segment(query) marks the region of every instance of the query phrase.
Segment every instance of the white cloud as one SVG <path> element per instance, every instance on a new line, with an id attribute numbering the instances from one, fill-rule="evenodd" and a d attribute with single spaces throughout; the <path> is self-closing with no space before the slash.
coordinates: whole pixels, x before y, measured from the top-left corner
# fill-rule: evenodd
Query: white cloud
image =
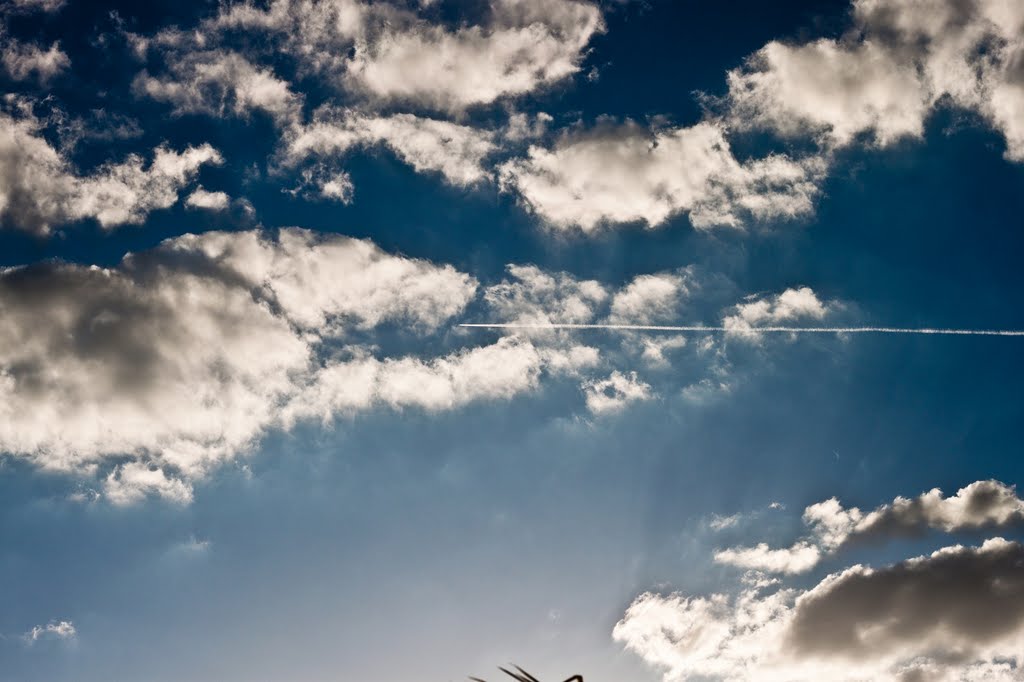
<path id="1" fill-rule="evenodd" d="M 373 97 L 391 100 L 406 100 L 443 110 L 456 111 L 478 104 L 486 104 L 507 96 L 520 95 L 557 82 L 578 72 L 585 48 L 594 34 L 604 28 L 599 8 L 589 3 L 570 0 L 493 0 L 490 22 L 482 26 L 464 26 L 454 30 L 418 22 L 357 42 L 355 56 L 345 75 L 345 83 Z"/>
<path id="2" fill-rule="evenodd" d="M 11 79 L 18 81 L 24 81 L 33 76 L 45 85 L 55 76 L 70 66 L 70 59 L 61 49 L 58 43 L 53 43 L 49 48 L 45 50 L 36 45 L 22 42 L 8 37 L 0 29 L 0 37 L 5 44 L 0 54 L 0 62 Z"/>
<path id="3" fill-rule="evenodd" d="M 591 130 L 563 134 L 551 149 L 531 145 L 527 157 L 506 162 L 498 168 L 503 189 L 518 192 L 529 207 L 554 227 L 568 229 L 575 227 L 589 233 L 606 224 L 641 222 L 652 228 L 686 211 L 695 227 L 739 226 L 748 220 L 789 219 L 809 214 L 818 191 L 814 179 L 821 169 L 819 159 L 798 162 L 779 155 L 742 163 L 733 156 L 721 125 L 706 121 L 691 127 L 650 131 L 630 122 L 620 125 L 603 124 Z"/>
<path id="4" fill-rule="evenodd" d="M 898 497 L 868 513 L 863 512 L 857 507 L 845 508 L 835 497 L 806 507 L 802 517 L 811 537 L 797 542 L 790 548 L 772 550 L 765 542 L 751 548 L 732 548 L 718 551 L 714 556 L 716 562 L 743 568 L 782 573 L 802 573 L 814 568 L 827 553 L 833 553 L 854 539 L 883 539 L 919 533 L 931 529 L 952 533 L 988 527 L 1008 527 L 1024 524 L 1024 501 L 1017 497 L 1014 487 L 992 480 L 976 481 L 961 489 L 953 497 L 947 497 L 937 488 L 913 498 Z"/>
<path id="5" fill-rule="evenodd" d="M 6 323 L 0 331 L 0 449 L 30 459 L 41 467 L 87 472 L 119 458 L 134 458 L 109 475 L 105 488 L 111 499 L 127 503 L 144 492 L 157 492 L 183 502 L 189 493 L 173 476 L 198 477 L 211 466 L 248 448 L 261 433 L 279 420 L 281 406 L 294 399 L 320 369 L 318 349 L 323 341 L 391 321 L 428 331 L 461 310 L 477 289 L 471 278 L 450 268 L 388 255 L 366 242 L 287 229 L 274 238 L 256 233 L 214 233 L 177 237 L 151 252 L 129 256 L 115 270 L 56 264 L 6 270 L 0 277 L 0 304 Z"/>
<path id="6" fill-rule="evenodd" d="M 169 207 L 177 201 L 178 191 L 194 177 L 202 165 L 221 163 L 221 155 L 208 144 L 178 152 L 162 147 L 157 147 L 148 165 L 142 157 L 134 154 L 117 163 L 109 162 L 84 175 L 77 173 L 68 160 L 41 135 L 39 122 L 30 118 L 17 118 L 0 112 L 0 224 L 45 235 L 59 224 L 87 218 L 96 219 L 103 228 L 142 222 L 150 211 Z"/>
<path id="7" fill-rule="evenodd" d="M 583 384 L 587 409 L 596 415 L 616 413 L 622 410 L 631 403 L 648 400 L 653 397 L 650 385 L 640 380 L 635 371 L 625 374 L 616 370 L 605 379 L 588 381 Z"/>
<path id="8" fill-rule="evenodd" d="M 263 111 L 281 125 L 297 121 L 302 103 L 302 97 L 292 92 L 287 82 L 275 76 L 269 68 L 255 66 L 239 53 L 220 50 L 208 51 L 191 51 L 172 57 L 170 66 L 171 76 L 159 78 L 144 72 L 138 75 L 133 83 L 133 90 L 138 94 L 171 104 L 177 114 L 196 113 L 223 116 L 227 113 L 244 117 L 255 111 Z"/>
<path id="9" fill-rule="evenodd" d="M 531 119 L 529 115 L 521 112 L 511 112 L 508 117 L 508 121 L 502 132 L 502 136 L 507 140 L 515 142 L 539 138 L 546 134 L 549 124 L 554 120 L 551 115 L 544 112 L 539 112 Z"/>
<path id="10" fill-rule="evenodd" d="M 639 275 L 613 294 L 607 317 L 601 321 L 613 324 L 676 324 L 685 315 L 684 307 L 700 284 L 692 266 L 678 270 Z M 633 355 L 637 355 L 646 366 L 653 369 L 665 369 L 671 366 L 670 354 L 688 346 L 688 340 L 685 335 L 656 334 L 629 332 L 620 332 L 622 348 Z"/>
<path id="11" fill-rule="evenodd" d="M 708 524 L 709 528 L 715 531 L 720 531 L 735 527 L 739 524 L 743 517 L 740 513 L 725 516 L 713 514 Z"/>
<path id="12" fill-rule="evenodd" d="M 249 1 L 222 6 L 216 15 L 203 22 L 193 34 L 171 29 L 139 43 L 184 50 L 217 44 L 223 37 L 238 32 L 267 33 L 267 47 L 287 53 L 296 60 L 300 74 L 322 77 L 325 83 L 372 102 L 407 102 L 447 112 L 461 112 L 467 108 L 525 94 L 566 79 L 579 71 L 589 40 L 604 27 L 598 6 L 579 0 L 493 0 L 480 23 L 450 27 L 429 22 L 406 4 L 353 0 L 273 0 L 264 6 Z"/>
<path id="13" fill-rule="evenodd" d="M 745 67 L 730 72 L 727 102 L 733 125 L 765 127 L 787 135 L 816 135 L 827 146 L 843 146 L 866 134 L 877 145 L 886 145 L 905 137 L 920 137 L 928 114 L 945 102 L 977 112 L 1006 137 L 1008 159 L 1024 160 L 1024 117 L 1017 115 L 1024 106 L 1020 57 L 1024 41 L 1024 12 L 1018 3 L 1005 0 L 928 0 L 916 3 L 899 0 L 853 0 L 854 28 L 844 40 L 824 39 L 792 46 L 773 41 L 753 55 Z"/>
<path id="14" fill-rule="evenodd" d="M 294 188 L 283 190 L 284 192 L 307 199 L 319 198 L 347 204 L 352 202 L 355 190 L 354 184 L 350 176 L 347 172 L 338 169 L 327 163 L 317 162 L 311 166 L 302 169 L 298 174 L 298 183 Z"/>
<path id="15" fill-rule="evenodd" d="M 438 172 L 454 186 L 468 186 L 491 178 L 484 160 L 497 149 L 491 132 L 445 121 L 404 114 L 385 116 L 364 115 L 356 112 L 321 108 L 309 125 L 297 127 L 286 135 L 282 157 L 286 166 L 293 166 L 308 158 L 338 158 L 353 149 L 382 145 L 419 172 Z"/>
<path id="16" fill-rule="evenodd" d="M 188 504 L 194 499 L 191 485 L 178 479 L 168 478 L 163 470 L 159 468 L 150 469 L 145 463 L 130 462 L 118 467 L 107 476 L 103 489 L 105 497 L 113 504 L 121 506 L 136 503 L 151 494 L 180 504 Z"/>
<path id="17" fill-rule="evenodd" d="M 122 162 L 105 164 L 89 175 L 77 178 L 73 185 L 74 192 L 70 205 L 69 218 L 95 218 L 102 227 L 109 228 L 127 224 L 140 224 L 152 210 L 171 207 L 177 200 L 179 190 L 195 176 L 201 166 L 208 164 L 220 164 L 223 160 L 218 151 L 208 144 L 190 148 L 180 153 L 160 146 L 154 152 L 153 159 L 147 164 L 142 157 L 132 154 Z"/>
<path id="18" fill-rule="evenodd" d="M 877 570 L 858 565 L 829 576 L 809 590 L 749 588 L 732 597 L 723 593 L 702 597 L 644 594 L 637 598 L 613 631 L 613 637 L 662 672 L 666 681 L 692 679 L 789 681 L 833 680 L 837 682 L 931 680 L 1020 680 L 1020 651 L 1024 641 L 1024 583 L 1020 569 L 1024 547 L 996 537 L 977 548 L 954 546 Z"/>
<path id="19" fill-rule="evenodd" d="M 227 209 L 230 205 L 231 201 L 229 195 L 222 191 L 207 191 L 200 185 L 186 198 L 184 203 L 187 207 L 219 211 Z"/>
<path id="20" fill-rule="evenodd" d="M 821 550 L 814 545 L 804 542 L 799 542 L 787 549 L 773 549 L 763 542 L 753 547 L 733 548 L 717 551 L 714 555 L 714 560 L 719 563 L 735 566 L 744 569 L 786 574 L 797 574 L 806 572 L 818 564 L 821 557 Z"/>
<path id="21" fill-rule="evenodd" d="M 804 45 L 792 46 L 770 42 L 750 59 L 747 68 L 730 72 L 728 77 L 732 120 L 739 125 L 759 125 L 769 127 L 788 135 L 803 135 L 809 132 L 828 136 L 836 144 L 847 144 L 859 133 L 872 130 L 879 144 L 887 144 L 903 136 L 919 136 L 923 128 L 923 119 L 928 108 L 927 95 L 912 63 L 903 63 L 885 48 L 870 42 L 847 46 L 828 39 Z"/>
<path id="22" fill-rule="evenodd" d="M 579 280 L 565 272 L 546 272 L 533 265 L 509 265 L 505 268 L 509 276 L 504 281 L 488 287 L 483 294 L 489 307 L 500 320 L 523 324 L 574 323 L 586 323 L 592 321 L 600 306 L 610 297 L 604 286 L 595 280 Z"/>
<path id="23" fill-rule="evenodd" d="M 195 559 L 206 556 L 213 551 L 213 544 L 210 540 L 200 539 L 193 535 L 185 539 L 170 545 L 165 552 L 166 558 Z"/>
<path id="24" fill-rule="evenodd" d="M 200 254 L 227 269 L 234 276 L 238 276 L 279 308 L 291 323 L 310 330 L 322 330 L 335 322 L 345 328 L 369 329 L 388 322 L 401 321 L 417 329 L 432 331 L 461 311 L 476 292 L 477 284 L 473 278 L 448 266 L 387 254 L 371 242 L 295 229 L 284 229 L 272 239 L 257 232 L 184 235 L 164 244 L 161 251 L 167 253 Z"/>
<path id="25" fill-rule="evenodd" d="M 685 335 L 669 335 L 652 337 L 648 336 L 634 335 L 639 341 L 641 352 L 641 358 L 650 368 L 668 368 L 671 364 L 665 352 L 686 348 L 689 343 Z"/>
<path id="26" fill-rule="evenodd" d="M 837 302 L 822 302 L 810 287 L 788 288 L 779 294 L 762 297 L 753 297 L 746 302 L 738 304 L 723 318 L 722 326 L 727 328 L 730 334 L 753 339 L 760 338 L 756 331 L 759 326 L 776 326 L 801 320 L 809 320 L 819 322 L 843 307 Z"/>
<path id="27" fill-rule="evenodd" d="M 545 376 L 577 377 L 600 365 L 598 350 L 562 338 L 538 343 L 519 337 L 504 337 L 489 345 L 451 349 L 438 331 L 478 296 L 475 279 L 448 266 L 386 254 L 370 242 L 285 228 L 274 235 L 256 232 L 210 233 L 177 237 L 150 251 L 130 255 L 111 269 L 52 263 L 0 271 L 0 307 L 6 323 L 0 328 L 0 449 L 43 468 L 100 477 L 105 499 L 124 506 L 155 495 L 183 505 L 192 500 L 192 485 L 216 467 L 253 447 L 268 429 L 290 428 L 301 419 L 329 420 L 377 409 L 453 410 L 474 401 L 505 400 L 537 389 Z M 380 345 L 383 325 L 390 334 L 416 337 L 424 350 L 415 355 L 397 354 Z M 647 389 L 624 376 L 619 401 L 635 400 Z"/>
<path id="28" fill-rule="evenodd" d="M 678 306 L 684 298 L 690 294 L 684 271 L 684 274 L 668 273 L 659 273 L 648 275 L 639 275 L 615 295 L 611 303 L 610 322 L 621 324 L 653 324 L 678 319 Z"/>
<path id="29" fill-rule="evenodd" d="M 39 625 L 35 626 L 28 632 L 23 635 L 23 639 L 28 643 L 31 644 L 43 639 L 48 639 L 67 640 L 74 639 L 77 635 L 76 629 L 72 622 L 67 620 L 52 621 L 44 625 Z"/>
<path id="30" fill-rule="evenodd" d="M 540 349 L 530 342 L 506 336 L 490 346 L 472 348 L 443 357 L 425 361 L 414 357 L 380 359 L 367 357 L 329 364 L 314 375 L 311 382 L 284 411 L 284 422 L 290 424 L 302 419 L 316 418 L 328 423 L 337 415 L 350 414 L 380 405 L 394 409 L 417 408 L 432 411 L 450 410 L 478 400 L 504 400 L 537 388 L 542 372 L 571 373 L 580 368 L 592 366 L 596 361 L 596 350 L 578 346 L 568 349 Z"/>
<path id="31" fill-rule="evenodd" d="M 852 537 L 882 537 L 919 532 L 931 528 L 950 533 L 987 527 L 1004 527 L 1024 523 L 1024 502 L 1016 494 L 1015 488 L 994 480 L 982 480 L 963 487 L 953 497 L 945 497 L 937 487 L 914 498 L 896 497 L 891 504 L 883 505 L 866 514 L 857 508 L 845 509 L 834 499 L 808 507 L 803 518 L 831 546 L 839 546 Z"/>

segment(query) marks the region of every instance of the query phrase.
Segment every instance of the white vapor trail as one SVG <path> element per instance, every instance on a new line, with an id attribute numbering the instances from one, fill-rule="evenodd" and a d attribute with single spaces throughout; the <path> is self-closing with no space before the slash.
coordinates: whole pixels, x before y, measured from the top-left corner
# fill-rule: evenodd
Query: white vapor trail
<path id="1" fill-rule="evenodd" d="M 737 333 L 794 333 L 817 334 L 899 334 L 932 335 L 989 336 L 1002 336 L 1017 337 L 1024 336 L 1024 330 L 991 330 L 928 328 L 862 327 L 804 327 L 770 326 L 745 328 L 714 326 L 673 326 L 626 324 L 528 323 L 461 323 L 458 327 L 501 329 L 560 329 L 681 332 L 704 333 L 732 332 Z"/>

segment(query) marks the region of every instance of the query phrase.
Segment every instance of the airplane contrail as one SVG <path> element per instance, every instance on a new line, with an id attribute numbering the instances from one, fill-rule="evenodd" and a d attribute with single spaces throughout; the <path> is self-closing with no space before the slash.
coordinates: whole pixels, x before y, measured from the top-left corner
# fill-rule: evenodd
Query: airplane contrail
<path id="1" fill-rule="evenodd" d="M 870 327 L 805 327 L 771 326 L 745 328 L 690 325 L 676 326 L 628 324 L 586 324 L 564 323 L 460 323 L 458 327 L 501 329 L 552 329 L 643 331 L 656 331 L 698 333 L 716 333 L 725 332 L 748 333 L 791 333 L 814 334 L 892 334 L 1019 337 L 1024 335 L 1024 330 L 970 329 L 926 328 Z"/>

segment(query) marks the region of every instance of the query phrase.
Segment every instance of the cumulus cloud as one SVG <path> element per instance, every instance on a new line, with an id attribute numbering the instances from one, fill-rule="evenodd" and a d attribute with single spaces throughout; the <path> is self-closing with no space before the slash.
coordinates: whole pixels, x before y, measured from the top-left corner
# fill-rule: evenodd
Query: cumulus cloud
<path id="1" fill-rule="evenodd" d="M 607 316 L 601 321 L 611 324 L 673 324 L 684 318 L 684 307 L 702 286 L 694 268 L 690 266 L 672 271 L 638 275 L 613 294 Z M 648 367 L 654 369 L 665 369 L 671 366 L 670 357 L 674 352 L 687 347 L 689 342 L 685 335 L 657 334 L 623 331 L 620 335 L 622 346 L 630 354 L 636 356 Z"/>
<path id="2" fill-rule="evenodd" d="M 806 572 L 818 564 L 821 557 L 821 548 L 807 542 L 799 542 L 788 548 L 773 549 L 763 542 L 753 547 L 731 548 L 716 552 L 714 558 L 716 562 L 751 570 L 788 574 L 797 574 Z"/>
<path id="3" fill-rule="evenodd" d="M 293 167 L 308 158 L 331 159 L 340 157 L 354 149 L 383 146 L 419 172 L 436 172 L 454 186 L 469 186 L 490 178 L 490 173 L 485 164 L 486 158 L 496 150 L 493 134 L 487 131 L 446 121 L 405 114 L 386 116 L 368 115 L 349 110 L 338 110 L 327 107 L 317 111 L 312 122 L 294 129 L 286 135 L 281 156 L 285 167 Z"/>
<path id="4" fill-rule="evenodd" d="M 671 364 L 668 354 L 675 350 L 687 347 L 689 343 L 685 335 L 672 335 L 652 337 L 639 334 L 633 334 L 634 346 L 639 345 L 641 358 L 646 365 L 652 368 L 668 368 Z"/>
<path id="5" fill-rule="evenodd" d="M 223 162 L 220 153 L 207 143 L 201 146 L 186 148 L 182 153 L 160 146 L 154 152 L 152 160 L 147 163 L 141 156 L 131 154 L 122 162 L 105 164 L 92 174 L 77 177 L 71 184 L 73 191 L 68 216 L 75 219 L 95 218 L 104 229 L 126 224 L 140 224 L 152 210 L 171 207 L 177 200 L 179 190 L 196 175 L 200 167 L 206 164 L 219 164 Z"/>
<path id="6" fill-rule="evenodd" d="M 67 640 L 74 639 L 77 635 L 76 629 L 72 622 L 67 620 L 52 621 L 44 625 L 37 625 L 23 635 L 23 639 L 28 643 L 31 644 L 43 639 L 48 639 Z"/>
<path id="7" fill-rule="evenodd" d="M 193 496 L 191 485 L 179 479 L 169 478 L 161 468 L 151 468 L 147 465 L 137 462 L 130 462 L 116 468 L 106 478 L 103 489 L 105 497 L 113 504 L 121 506 L 135 503 L 150 495 L 154 495 L 181 504 L 191 503 Z"/>
<path id="8" fill-rule="evenodd" d="M 506 269 L 508 276 L 505 280 L 486 289 L 484 296 L 489 307 L 500 320 L 522 324 L 571 323 L 585 323 L 591 321 L 609 297 L 609 293 L 602 284 L 594 280 L 580 280 L 565 272 L 546 272 L 533 265 L 508 265 Z"/>
<path id="9" fill-rule="evenodd" d="M 184 203 L 187 207 L 211 210 L 226 210 L 230 205 L 231 201 L 229 195 L 222 191 L 207 191 L 201 185 L 187 196 Z"/>
<path id="10" fill-rule="evenodd" d="M 192 500 L 192 483 L 223 462 L 249 450 L 268 429 L 289 427 L 307 418 L 325 421 L 374 409 L 450 410 L 478 400 L 503 400 L 537 388 L 544 374 L 573 377 L 599 363 L 597 349 L 569 341 L 539 343 L 516 337 L 504 337 L 487 346 L 449 349 L 437 332 L 477 297 L 477 281 L 449 266 L 387 254 L 369 242 L 287 228 L 276 233 L 244 232 L 185 235 L 166 241 L 154 250 L 129 255 L 116 267 L 107 269 L 60 263 L 46 263 L 0 271 L 0 433 L 0 450 L 49 469 L 103 477 L 102 494 L 113 504 L 130 504 L 151 495 L 184 504 Z M 381 348 L 381 330 L 415 337 L 428 349 L 414 356 Z M 625 385 L 630 397 L 637 388 Z"/>
<path id="11" fill-rule="evenodd" d="M 879 144 L 887 144 L 902 136 L 919 136 L 923 129 L 923 120 L 928 108 L 927 97 L 913 64 L 901 63 L 897 56 L 871 42 L 846 47 L 832 40 L 821 40 L 807 45 L 789 46 L 776 42 L 769 43 L 749 60 L 747 69 L 729 73 L 731 114 L 739 124 L 768 126 L 788 135 L 805 135 L 809 127 L 813 133 L 829 136 L 836 144 L 848 144 L 859 133 L 872 130 Z"/>
<path id="12" fill-rule="evenodd" d="M 568 373 L 597 364 L 597 349 L 581 346 L 563 349 L 538 346 L 517 338 L 506 337 L 489 346 L 468 349 L 428 361 L 412 357 L 380 360 L 369 356 L 333 364 L 316 373 L 308 387 L 284 409 L 283 416 L 286 425 L 301 419 L 317 418 L 327 423 L 336 415 L 349 414 L 376 406 L 385 406 L 393 409 L 418 408 L 436 412 L 460 407 L 473 401 L 507 399 L 523 392 L 537 388 L 542 372 Z"/>
<path id="13" fill-rule="evenodd" d="M 853 1 L 853 25 L 845 36 L 798 43 L 770 42 L 727 76 L 729 92 L 705 120 L 689 127 L 600 122 L 590 129 L 574 128 L 544 142 L 549 116 L 509 113 L 507 125 L 489 130 L 466 125 L 465 110 L 536 91 L 577 74 L 592 37 L 604 28 L 600 8 L 582 0 L 494 0 L 461 23 L 436 23 L 422 5 L 354 0 L 276 0 L 225 4 L 193 29 L 167 29 L 151 37 L 131 36 L 143 56 L 157 50 L 167 67 L 158 72 L 143 71 L 135 81 L 135 92 L 171 103 L 176 112 L 243 115 L 262 110 L 278 123 L 283 138 L 276 160 L 299 177 L 293 194 L 349 202 L 354 197 L 351 179 L 336 164 L 347 152 L 384 147 L 418 171 L 437 173 L 452 185 L 466 187 L 497 177 L 501 188 L 514 194 L 550 227 L 591 233 L 610 224 L 641 223 L 653 228 L 683 214 L 699 229 L 798 219 L 810 215 L 836 148 L 863 140 L 878 146 L 921 135 L 928 115 L 944 102 L 975 111 L 1006 137 L 1008 159 L 1024 160 L 1024 13 L 1006 0 Z M 815 153 L 737 159 L 729 142 L 729 132 L 769 129 L 789 138 L 818 140 Z M 347 108 L 322 107 L 308 123 L 302 119 L 303 98 L 266 63 L 282 51 L 294 61 L 297 79 L 315 79 L 338 92 Z M 526 140 L 534 141 L 524 156 L 506 157 Z M 459 123 L 421 115 L 456 116 Z"/>
<path id="14" fill-rule="evenodd" d="M 997 537 L 978 547 L 949 546 L 932 553 L 878 569 L 858 565 L 827 577 L 809 590 L 748 588 L 733 597 L 723 593 L 693 598 L 678 593 L 665 596 L 648 593 L 637 598 L 613 631 L 613 637 L 664 673 L 664 680 L 708 679 L 721 680 L 831 680 L 852 682 L 862 680 L 1021 680 L 1019 657 L 1024 638 L 1024 546 Z"/>
<path id="15" fill-rule="evenodd" d="M 639 379 L 636 372 L 631 372 L 627 374 L 614 370 L 606 379 L 585 382 L 584 386 L 586 405 L 589 411 L 596 415 L 615 413 L 622 410 L 631 403 L 648 400 L 652 398 L 651 386 Z"/>
<path id="16" fill-rule="evenodd" d="M 19 118 L 0 112 L 0 225 L 46 235 L 58 224 L 89 218 L 94 219 L 104 228 L 141 223 L 151 211 L 170 207 L 177 201 L 179 190 L 194 178 L 201 165 L 221 163 L 222 157 L 214 148 L 207 144 L 177 152 L 166 147 L 158 147 L 148 162 L 135 153 L 118 162 L 109 162 L 84 175 L 77 172 L 65 156 L 41 135 L 39 122 L 31 118 Z"/>
<path id="17" fill-rule="evenodd" d="M 49 48 L 45 50 L 36 45 L 22 42 L 11 38 L 0 29 L 0 38 L 6 44 L 0 52 L 0 63 L 10 78 L 17 81 L 23 81 L 33 77 L 45 85 L 54 77 L 70 66 L 70 59 L 61 49 L 58 42 L 51 44 Z"/>
<path id="18" fill-rule="evenodd" d="M 316 162 L 310 166 L 303 168 L 298 174 L 298 183 L 293 187 L 282 191 L 295 196 L 299 196 L 308 199 L 317 199 L 335 201 L 345 204 L 351 203 L 354 197 L 355 187 L 350 175 L 346 172 L 337 168 L 332 164 L 325 162 Z"/>
<path id="19" fill-rule="evenodd" d="M 611 303 L 610 322 L 624 324 L 652 324 L 676 319 L 678 305 L 689 293 L 689 288 L 693 284 L 686 281 L 691 278 L 689 272 L 684 271 L 680 273 L 659 273 L 648 275 L 639 275 L 615 295 Z"/>
<path id="20" fill-rule="evenodd" d="M 527 157 L 506 162 L 498 168 L 503 189 L 517 192 L 535 213 L 556 228 L 591 232 L 606 224 L 641 222 L 652 228 L 685 211 L 694 227 L 739 226 L 748 220 L 790 219 L 811 213 L 818 190 L 814 180 L 822 169 L 819 159 L 796 161 L 784 156 L 772 156 L 742 163 L 733 156 L 722 126 L 708 121 L 689 127 L 651 131 L 629 121 L 620 125 L 604 123 L 590 130 L 572 131 L 562 135 L 551 148 L 531 145 Z"/>
<path id="21" fill-rule="evenodd" d="M 291 91 L 287 82 L 275 76 L 269 68 L 255 66 L 240 54 L 223 50 L 208 51 L 189 51 L 171 58 L 169 75 L 156 77 L 144 72 L 138 75 L 133 82 L 133 90 L 138 94 L 171 104 L 176 114 L 197 113 L 219 116 L 229 113 L 245 118 L 255 111 L 264 112 L 281 126 L 296 121 L 301 112 L 302 98 Z"/>
<path id="22" fill-rule="evenodd" d="M 411 7 L 398 3 L 373 3 L 360 0 L 273 0 L 265 5 L 245 1 L 221 6 L 217 14 L 205 21 L 192 33 L 169 29 L 151 39 L 140 39 L 140 45 L 170 48 L 213 44 L 237 32 L 266 34 L 270 46 L 295 58 L 301 73 L 322 78 L 325 83 L 371 103 L 404 102 L 452 113 L 534 91 L 563 80 L 578 72 L 590 39 L 604 27 L 599 7 L 583 0 L 493 0 L 478 23 L 465 23 L 452 27 L 429 21 Z"/>
<path id="23" fill-rule="evenodd" d="M 919 3 L 894 0 L 853 0 L 854 27 L 840 40 L 824 39 L 802 44 L 770 43 L 752 56 L 746 65 L 729 73 L 728 107 L 733 125 L 764 127 L 788 136 L 814 134 L 827 146 L 841 146 L 865 136 L 874 144 L 885 145 L 906 137 L 919 137 L 929 113 L 944 102 L 977 112 L 1006 137 L 1008 159 L 1024 160 L 1024 117 L 1019 115 L 1024 105 L 1020 64 L 1024 40 L 1024 11 L 1018 3 L 1001 0 L 927 0 Z"/>
<path id="24" fill-rule="evenodd" d="M 1015 488 L 995 480 L 985 480 L 972 483 L 959 490 L 954 496 L 945 497 L 940 489 L 935 488 L 914 498 L 896 497 L 893 502 L 863 514 L 857 507 L 845 509 L 833 499 L 819 505 L 812 505 L 805 513 L 805 519 L 832 545 L 836 546 L 857 538 L 879 538 L 918 533 L 930 528 L 950 533 L 989 527 L 1007 527 L 1024 523 L 1024 501 L 1017 496 Z"/>
<path id="25" fill-rule="evenodd" d="M 866 514 L 857 507 L 845 508 L 835 497 L 809 506 L 803 512 L 803 520 L 811 535 L 788 548 L 771 549 L 765 542 L 750 548 L 731 548 L 715 552 L 714 561 L 747 569 L 783 573 L 802 573 L 814 568 L 825 555 L 856 541 L 879 540 L 922 533 L 930 529 L 951 533 L 988 528 L 1005 528 L 1024 524 L 1024 501 L 1017 496 L 1014 488 L 998 481 L 986 480 L 974 482 L 960 489 L 955 496 L 947 497 L 937 488 L 913 498 L 898 497 Z"/>
<path id="26" fill-rule="evenodd" d="M 723 317 L 722 326 L 727 328 L 729 333 L 749 338 L 759 338 L 755 331 L 758 326 L 774 326 L 799 320 L 820 321 L 841 309 L 842 305 L 837 302 L 823 302 L 810 287 L 788 288 L 780 294 L 753 297 L 742 303 L 736 305 L 732 311 Z"/>
<path id="27" fill-rule="evenodd" d="M 357 42 L 355 55 L 345 75 L 347 84 L 377 98 L 407 100 L 441 109 L 457 111 L 476 104 L 486 104 L 506 96 L 524 94 L 567 78 L 579 71 L 585 48 L 594 34 L 604 28 L 600 10 L 590 3 L 570 0 L 495 0 L 491 5 L 490 21 L 483 25 L 460 27 L 454 30 L 418 22 L 398 31 L 387 31 L 373 40 Z"/>

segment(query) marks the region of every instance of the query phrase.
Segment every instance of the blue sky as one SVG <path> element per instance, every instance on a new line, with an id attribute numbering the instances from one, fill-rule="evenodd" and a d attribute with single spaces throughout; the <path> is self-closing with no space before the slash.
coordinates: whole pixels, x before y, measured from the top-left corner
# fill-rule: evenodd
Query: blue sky
<path id="1" fill-rule="evenodd" d="M 759 327 L 882 327 L 1023 330 L 1024 13 L 1014 0 L 693 3 L 567 0 L 273 0 L 269 2 L 82 3 L 75 0 L 4 0 L 0 36 L 0 680 L 346 680 L 373 682 L 498 678 L 497 666 L 518 663 L 545 682 L 581 673 L 588 682 L 680 680 L 1023 680 L 1024 623 L 1020 434 L 1020 337 L 758 332 Z M 461 323 L 723 326 L 717 333 L 460 328 Z"/>

